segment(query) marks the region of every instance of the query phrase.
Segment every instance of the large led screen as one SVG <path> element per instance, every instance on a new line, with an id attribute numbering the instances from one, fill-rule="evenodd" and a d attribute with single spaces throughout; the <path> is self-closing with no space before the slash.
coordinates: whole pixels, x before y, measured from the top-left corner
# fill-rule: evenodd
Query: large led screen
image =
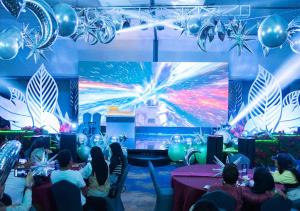
<path id="1" fill-rule="evenodd" d="M 92 113 L 100 112 L 104 117 L 110 107 L 115 106 L 122 111 L 134 111 L 136 119 L 136 126 L 177 127 L 214 127 L 226 122 L 228 114 L 228 67 L 227 63 L 215 62 L 159 62 L 155 63 L 147 62 L 79 62 L 79 121 L 83 120 L 81 115 L 87 112 Z M 102 123 L 105 124 L 105 118 L 102 118 Z"/>

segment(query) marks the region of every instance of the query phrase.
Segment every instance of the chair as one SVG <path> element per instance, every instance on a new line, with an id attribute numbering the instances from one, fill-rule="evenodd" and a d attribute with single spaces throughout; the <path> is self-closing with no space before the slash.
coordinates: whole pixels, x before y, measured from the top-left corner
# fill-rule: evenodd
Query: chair
<path id="1" fill-rule="evenodd" d="M 248 169 L 249 167 L 250 169 L 250 159 L 246 156 L 244 154 L 238 153 L 229 157 L 229 162 L 232 163 L 238 159 L 240 158 L 240 161 L 237 165 L 240 170 L 242 166 L 242 165 L 246 164 Z"/>
<path id="2" fill-rule="evenodd" d="M 213 211 L 219 211 L 218 207 L 216 206 L 214 202 L 204 199 L 201 199 L 199 200 L 193 205 L 192 206 L 189 210 L 190 211 L 202 211 L 206 210 Z"/>
<path id="3" fill-rule="evenodd" d="M 149 161 L 148 164 L 148 166 L 151 178 L 155 189 L 156 195 L 155 211 L 168 211 L 172 210 L 173 204 L 173 189 L 171 188 L 160 188 L 157 180 L 155 174 L 155 170 L 153 165 L 151 161 Z"/>
<path id="4" fill-rule="evenodd" d="M 83 211 L 83 208 L 81 204 L 81 195 L 80 190 L 78 187 L 71 183 L 65 180 L 62 180 L 52 185 L 52 190 L 57 209 L 59 211 L 64 211 L 68 210 L 77 211 Z"/>
<path id="5" fill-rule="evenodd" d="M 202 196 L 201 199 L 205 199 L 214 202 L 217 207 L 228 211 L 232 211 L 235 210 L 236 206 L 236 201 L 233 197 L 226 193 L 222 191 L 215 191 L 213 192 L 207 193 Z"/>
<path id="6" fill-rule="evenodd" d="M 276 196 L 264 202 L 261 206 L 261 211 L 290 211 L 292 206 L 292 202 L 288 199 L 285 199 L 281 196 Z"/>
<path id="7" fill-rule="evenodd" d="M 128 164 L 127 159 L 125 159 L 124 170 L 123 174 L 122 175 L 120 180 L 117 185 L 118 186 L 117 188 L 116 195 L 114 198 L 108 197 L 110 196 L 105 197 L 105 198 L 107 205 L 107 210 L 110 211 L 123 211 L 125 210 L 124 207 L 121 197 L 121 195 L 128 172 Z"/>

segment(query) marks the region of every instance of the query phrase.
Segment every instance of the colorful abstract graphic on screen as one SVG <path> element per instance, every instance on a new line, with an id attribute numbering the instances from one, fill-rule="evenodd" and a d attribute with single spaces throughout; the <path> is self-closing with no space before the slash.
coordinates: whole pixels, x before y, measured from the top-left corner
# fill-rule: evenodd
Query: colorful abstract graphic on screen
<path id="1" fill-rule="evenodd" d="M 79 67 L 79 123 L 82 119 L 82 114 L 88 112 L 92 114 L 98 112 L 105 115 L 110 107 L 114 106 L 123 111 L 134 111 L 136 116 L 136 126 L 179 127 L 210 127 L 217 126 L 227 121 L 228 111 L 228 67 L 227 63 L 215 62 L 159 62 L 155 63 L 147 62 L 80 62 Z M 106 118 L 102 118 L 103 124 Z"/>

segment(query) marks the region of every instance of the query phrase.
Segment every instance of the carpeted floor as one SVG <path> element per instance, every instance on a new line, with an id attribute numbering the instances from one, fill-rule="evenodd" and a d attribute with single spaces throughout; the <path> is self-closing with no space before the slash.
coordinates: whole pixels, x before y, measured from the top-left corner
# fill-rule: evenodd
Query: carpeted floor
<path id="1" fill-rule="evenodd" d="M 122 193 L 122 200 L 126 211 L 153 211 L 155 204 L 156 196 L 153 184 L 147 167 L 140 167 L 129 165 L 129 172 L 125 184 L 126 189 L 124 193 Z M 170 166 L 155 167 L 157 177 L 160 187 L 171 187 L 171 171 L 178 167 L 177 165 L 168 165 Z"/>

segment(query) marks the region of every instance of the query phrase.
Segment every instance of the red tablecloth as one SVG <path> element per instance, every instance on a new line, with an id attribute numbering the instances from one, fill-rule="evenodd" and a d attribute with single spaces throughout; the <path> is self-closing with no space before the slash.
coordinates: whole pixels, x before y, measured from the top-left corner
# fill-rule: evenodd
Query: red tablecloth
<path id="1" fill-rule="evenodd" d="M 213 171 L 214 168 L 219 168 L 218 166 L 213 164 L 205 165 L 201 165 L 197 164 L 197 165 L 186 166 L 175 169 L 172 173 L 172 185 L 174 192 L 173 211 L 188 211 L 191 206 L 206 192 L 205 185 L 209 185 L 220 184 L 222 180 L 221 176 L 215 177 L 216 171 Z M 250 170 L 249 173 L 252 174 L 252 170 Z"/>

